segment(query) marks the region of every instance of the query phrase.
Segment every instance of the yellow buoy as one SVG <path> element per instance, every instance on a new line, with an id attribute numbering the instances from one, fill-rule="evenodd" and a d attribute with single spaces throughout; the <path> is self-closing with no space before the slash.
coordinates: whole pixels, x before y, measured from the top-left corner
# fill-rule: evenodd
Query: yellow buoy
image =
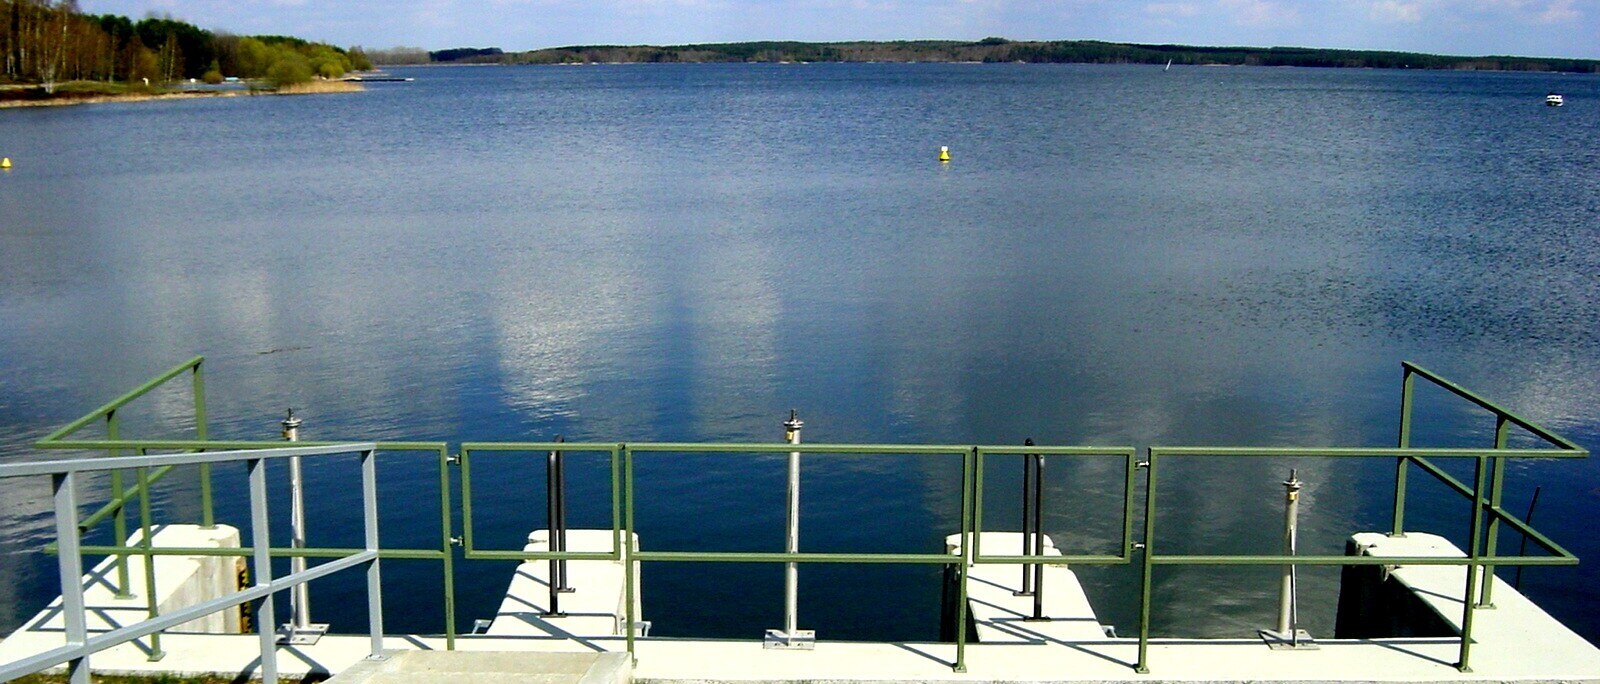
<path id="1" fill-rule="evenodd" d="M 6 158 L 0 158 L 0 169 L 9 169 L 13 166 L 11 161 L 8 157 Z"/>
<path id="2" fill-rule="evenodd" d="M 942 162 L 950 162 L 951 158 L 949 152 L 949 148 L 946 146 L 941 146 L 939 154 L 939 160 Z"/>

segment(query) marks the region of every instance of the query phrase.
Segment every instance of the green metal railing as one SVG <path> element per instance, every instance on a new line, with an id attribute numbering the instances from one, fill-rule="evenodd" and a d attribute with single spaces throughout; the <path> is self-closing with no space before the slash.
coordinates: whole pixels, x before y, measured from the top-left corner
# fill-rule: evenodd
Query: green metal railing
<path id="1" fill-rule="evenodd" d="M 1467 571 L 1457 669 L 1468 673 L 1475 611 L 1488 605 L 1494 566 L 1576 566 L 1579 558 L 1501 507 L 1505 460 L 1510 459 L 1587 457 L 1588 452 L 1576 444 L 1498 406 L 1424 368 L 1408 362 L 1403 364 L 1403 383 L 1398 447 L 1390 448 L 1152 447 L 1148 450 L 1143 558 L 1140 597 L 1140 629 L 1137 671 L 1147 673 L 1152 576 L 1155 566 L 1190 565 L 1233 566 L 1297 566 L 1422 565 L 1465 566 Z M 1248 458 L 1394 458 L 1397 464 L 1392 536 L 1403 536 L 1408 466 L 1414 464 L 1470 501 L 1469 546 L 1465 557 L 1379 557 L 1336 555 L 1163 555 L 1155 550 L 1155 532 L 1158 507 L 1156 483 L 1159 461 L 1171 457 Z M 1421 378 L 1493 414 L 1496 419 L 1494 448 L 1416 448 L 1410 446 L 1415 379 Z M 1502 522 L 1526 536 L 1550 556 L 1498 556 L 1495 537 Z M 1472 459 L 1475 464 L 1474 483 L 1468 487 L 1429 459 Z M 1521 427 L 1553 448 L 1512 449 L 1507 447 L 1510 426 Z M 1485 548 L 1484 522 L 1487 515 L 1490 531 Z M 1484 574 L 1480 593 L 1480 571 Z"/>
<path id="2" fill-rule="evenodd" d="M 953 566 L 959 594 L 954 671 L 966 672 L 968 571 L 974 564 L 1044 564 L 1125 565 L 1142 548 L 1137 662 L 1129 664 L 1140 673 L 1148 672 L 1152 579 L 1156 566 L 1334 565 L 1465 565 L 1468 573 L 1458 667 L 1467 672 L 1474 610 L 1489 606 L 1494 566 L 1574 565 L 1576 557 L 1501 507 L 1505 460 L 1516 458 L 1578 458 L 1588 455 L 1583 448 L 1420 367 L 1407 363 L 1404 368 L 1399 445 L 1389 448 L 1150 447 L 1142 461 L 1134 447 L 933 445 L 478 442 L 462 443 L 456 456 L 444 442 L 378 442 L 377 451 L 435 453 L 439 475 L 440 541 L 438 548 L 380 549 L 379 557 L 442 562 L 446 648 L 456 648 L 454 565 L 458 545 L 465 560 L 604 560 L 625 562 L 626 644 L 633 654 L 636 638 L 637 562 L 915 564 Z M 789 454 L 890 455 L 961 458 L 960 554 L 852 553 L 768 553 L 637 549 L 635 543 L 636 456 L 671 454 Z M 1470 550 L 1465 558 L 1291 555 L 1169 555 L 1156 553 L 1155 526 L 1159 504 L 1156 475 L 1160 461 L 1175 458 L 1394 458 L 1397 466 L 1392 535 L 1403 535 L 1408 470 L 1413 464 L 1471 501 Z M 981 542 L 986 458 L 1001 455 L 1078 459 L 1122 458 L 1121 539 L 1115 553 L 1063 555 L 982 555 Z M 602 454 L 609 458 L 612 547 L 602 552 L 479 548 L 474 537 L 472 461 L 477 458 L 540 454 L 554 451 Z M 208 439 L 201 356 L 171 369 L 46 437 L 36 445 L 41 448 L 147 453 L 153 451 L 184 452 L 280 448 L 282 441 L 221 441 Z M 173 471 L 167 467 L 153 470 L 130 489 L 115 470 L 111 475 L 108 503 L 81 521 L 80 535 L 111 519 L 117 544 L 82 547 L 79 552 L 116 558 L 120 590 L 126 592 L 128 558 L 141 555 L 150 564 L 155 556 L 250 556 L 253 549 L 127 547 L 127 507 L 138 502 L 144 539 L 151 538 L 150 488 Z M 1497 418 L 1494 448 L 1411 448 L 1413 386 L 1419 377 L 1492 413 Z M 195 440 L 132 440 L 122 438 L 119 409 L 186 373 L 193 375 Z M 1502 523 L 1527 537 L 1551 556 L 1500 556 L 1496 549 Z M 270 548 L 269 557 L 342 558 L 362 550 L 342 548 Z M 1462 483 L 1432 462 L 1444 458 L 1473 459 L 1477 465 L 1473 485 Z M 215 525 L 209 467 L 199 468 L 203 526 Z M 1534 449 L 1508 449 L 1509 429 L 1519 427 L 1554 447 Z M 1145 469 L 1142 542 L 1134 542 L 1138 470 Z M 451 465 L 459 466 L 461 537 L 455 536 Z M 91 425 L 105 423 L 105 439 L 73 437 Z M 1488 573 L 1475 600 L 1480 571 Z M 298 447 L 339 442 L 297 442 Z"/>

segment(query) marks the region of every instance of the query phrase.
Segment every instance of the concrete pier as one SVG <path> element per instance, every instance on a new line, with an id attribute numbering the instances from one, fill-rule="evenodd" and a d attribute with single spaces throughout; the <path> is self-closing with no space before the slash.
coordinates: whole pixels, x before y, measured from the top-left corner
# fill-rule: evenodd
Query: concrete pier
<path id="1" fill-rule="evenodd" d="M 1048 620 L 1032 622 L 1034 599 L 1032 595 L 1016 595 L 1022 588 L 1022 564 L 975 564 L 969 569 L 968 604 L 979 643 L 994 644 L 1101 641 L 1109 638 L 1096 616 L 1074 572 L 1063 564 L 1046 564 L 1043 573 L 1043 614 Z M 979 551 L 986 556 L 1023 555 L 1023 534 L 1011 532 L 987 532 L 982 534 Z M 960 534 L 946 537 L 947 554 L 958 555 L 962 553 Z M 1047 534 L 1044 540 L 1044 556 L 1062 556 Z"/>
<path id="2" fill-rule="evenodd" d="M 968 674 L 952 673 L 955 644 L 818 642 L 814 651 L 767 650 L 760 641 L 724 641 L 653 637 L 638 639 L 632 680 L 652 684 L 748 684 L 754 682 L 942 683 L 1005 682 L 1589 682 L 1600 684 L 1600 651 L 1503 583 L 1494 588 L 1494 608 L 1477 611 L 1471 674 L 1455 669 L 1460 641 L 1454 637 L 1348 639 L 1319 640 L 1315 651 L 1273 651 L 1252 633 L 1233 639 L 1157 638 L 1150 643 L 1150 675 L 1135 674 L 1136 640 L 1105 637 L 1088 604 L 1065 566 L 1052 566 L 1045 583 L 1047 623 L 1019 622 L 1031 609 L 1031 598 L 1010 596 L 1020 583 L 1020 565 L 974 567 L 969 587 L 971 604 L 982 640 L 967 647 Z M 457 653 L 404 656 L 391 664 L 364 664 L 369 648 L 367 636 L 330 635 L 314 646 L 278 647 L 278 659 L 285 678 L 314 673 L 370 672 L 370 680 L 340 678 L 340 682 L 573 681 L 579 661 L 523 659 L 505 653 L 626 653 L 622 636 L 573 636 L 570 630 L 616 630 L 616 593 L 592 610 L 580 603 L 590 569 L 615 578 L 594 586 L 613 586 L 622 579 L 620 563 L 572 564 L 570 574 L 578 593 L 562 595 L 563 607 L 596 619 L 563 627 L 565 618 L 538 620 L 548 562 L 540 561 L 515 580 L 494 621 L 506 620 L 499 633 L 458 638 Z M 169 634 L 162 638 L 168 657 L 153 663 L 139 644 L 125 644 L 92 657 L 96 673 L 253 675 L 259 663 L 255 635 Z M 1438 608 L 1441 618 L 1459 620 L 1465 577 L 1463 568 L 1415 566 L 1391 568 L 1391 576 Z M 1462 552 L 1439 537 L 1414 532 L 1401 539 L 1378 534 L 1354 536 L 1367 555 L 1416 556 L 1459 556 Z M 60 631 L 23 630 L 0 643 L 0 661 L 9 661 L 60 645 Z M 444 638 L 430 635 L 395 635 L 383 642 L 391 659 L 406 651 L 445 651 Z M 985 555 L 1009 554 L 1020 548 L 1019 535 L 991 537 L 987 532 L 982 543 Z M 609 548 L 609 530 L 603 544 L 571 532 L 569 548 Z M 526 668 L 553 668 L 546 680 Z M 949 541 L 959 551 L 959 536 Z"/>
<path id="3" fill-rule="evenodd" d="M 239 571 L 245 559 L 233 557 L 203 557 L 157 556 L 153 561 L 158 613 L 165 613 L 238 591 Z M 108 557 L 95 566 L 83 579 L 87 627 L 92 631 L 104 631 L 136 623 L 149 618 L 145 559 L 139 555 L 127 559 L 128 596 L 119 599 L 115 558 Z M 160 525 L 153 528 L 152 547 L 240 548 L 240 535 L 236 528 L 220 525 L 210 529 L 194 525 Z M 235 607 L 181 625 L 171 631 L 219 634 L 240 634 L 241 628 L 239 608 Z M 14 637 L 29 632 L 61 633 L 64 628 L 59 597 L 4 643 L 9 644 Z M 125 545 L 131 547 L 142 544 L 142 531 L 136 529 Z M 0 661 L 6 660 L 5 650 L 0 647 Z"/>
<path id="4" fill-rule="evenodd" d="M 568 585 L 574 591 L 559 595 L 560 617 L 549 617 L 550 562 L 546 560 L 530 560 L 520 564 L 514 573 L 501 605 L 484 635 L 492 636 L 535 637 L 580 640 L 601 637 L 625 636 L 626 609 L 624 563 L 620 561 L 568 561 Z M 566 531 L 566 550 L 570 552 L 608 552 L 614 547 L 613 530 L 579 529 Z M 536 530 L 528 536 L 524 552 L 545 552 L 550 550 L 549 530 Z M 642 615 L 640 592 L 635 581 L 634 616 Z M 574 642 L 574 650 L 588 650 L 583 645 Z M 635 563 L 634 572 L 637 581 L 638 567 Z M 637 536 L 631 542 L 637 549 Z"/>

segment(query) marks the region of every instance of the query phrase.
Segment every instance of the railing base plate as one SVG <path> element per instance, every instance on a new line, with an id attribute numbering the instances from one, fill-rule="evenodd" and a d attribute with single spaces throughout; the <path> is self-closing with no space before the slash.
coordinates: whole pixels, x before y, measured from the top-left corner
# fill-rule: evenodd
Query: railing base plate
<path id="1" fill-rule="evenodd" d="M 771 650 L 814 650 L 816 642 L 814 630 L 797 630 L 791 634 L 782 629 L 768 629 L 764 641 L 764 648 Z"/>
<path id="2" fill-rule="evenodd" d="M 1271 630 L 1259 630 L 1258 633 L 1271 650 L 1319 650 L 1320 648 L 1307 631 L 1303 630 L 1295 630 L 1292 634 Z"/>
<path id="3" fill-rule="evenodd" d="M 299 627 L 287 624 L 280 626 L 277 635 L 276 644 L 281 645 L 314 645 L 327 633 L 329 628 L 328 624 L 315 623 Z"/>

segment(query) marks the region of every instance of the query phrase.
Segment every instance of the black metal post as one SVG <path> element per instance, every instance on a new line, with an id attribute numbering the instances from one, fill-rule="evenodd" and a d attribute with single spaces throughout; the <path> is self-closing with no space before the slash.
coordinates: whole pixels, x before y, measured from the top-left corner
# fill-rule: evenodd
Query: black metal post
<path id="1" fill-rule="evenodd" d="M 1035 517 L 1033 525 L 1034 535 L 1034 555 L 1042 558 L 1044 554 L 1044 535 L 1042 527 L 1044 500 L 1043 501 L 1044 461 L 1043 455 L 1033 454 L 1026 457 L 1034 460 L 1034 501 L 1033 512 Z M 1042 610 L 1044 565 L 1041 563 L 1033 565 L 1033 614 L 1028 621 L 1043 621 L 1049 619 L 1044 617 Z"/>
<path id="2" fill-rule="evenodd" d="M 567 523 L 565 499 L 565 460 L 563 451 L 557 450 L 555 454 L 556 527 L 555 548 L 560 552 L 568 551 L 567 538 Z M 571 593 L 575 591 L 569 584 L 568 561 L 563 559 L 558 562 L 556 581 L 557 591 L 561 593 Z M 564 442 L 564 437 L 559 435 L 555 438 L 558 443 Z"/>
<path id="3" fill-rule="evenodd" d="M 1032 522 L 1031 508 L 1032 486 L 1031 482 L 1033 465 L 1031 456 L 1023 455 L 1022 502 L 1021 547 L 1023 556 L 1030 555 L 1030 526 Z M 1022 567 L 1022 577 L 1021 590 L 1012 593 L 1016 596 L 1027 596 L 1032 594 L 1031 585 L 1032 577 L 1030 568 L 1025 563 Z M 1025 440 L 1024 446 L 1034 446 L 1034 441 L 1030 438 Z"/>
<path id="4" fill-rule="evenodd" d="M 557 484 L 558 452 L 553 450 L 547 453 L 546 469 L 547 529 L 547 549 L 557 552 L 557 529 L 559 525 Z M 559 561 L 552 557 L 549 561 L 548 583 L 549 593 L 549 607 L 545 614 L 546 617 L 561 617 L 565 615 L 559 611 Z"/>
<path id="5" fill-rule="evenodd" d="M 1542 487 L 1537 485 L 1532 496 L 1524 522 L 1531 526 L 1533 521 L 1533 517 Z M 1520 590 L 1520 581 L 1522 576 L 1523 566 L 1517 566 L 1513 583 L 1514 588 Z M 1526 556 L 1527 535 L 1523 535 L 1519 549 L 1519 556 Z"/>

